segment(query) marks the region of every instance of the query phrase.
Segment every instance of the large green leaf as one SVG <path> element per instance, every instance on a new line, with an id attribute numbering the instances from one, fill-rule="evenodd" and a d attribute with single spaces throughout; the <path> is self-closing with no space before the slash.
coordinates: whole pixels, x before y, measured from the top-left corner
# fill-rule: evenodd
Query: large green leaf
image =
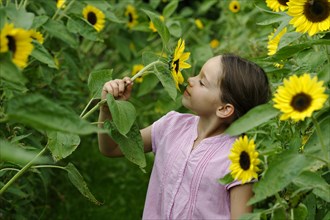
<path id="1" fill-rule="evenodd" d="M 232 136 L 238 135 L 243 133 L 270 120 L 278 115 L 279 111 L 274 108 L 273 107 L 270 103 L 266 103 L 266 104 L 261 105 L 254 108 L 238 119 L 233 123 L 230 126 L 225 132 L 226 133 Z"/>
<path id="2" fill-rule="evenodd" d="M 66 43 L 71 47 L 76 48 L 78 45 L 78 43 L 74 36 L 70 33 L 63 23 L 59 21 L 56 21 L 49 19 L 43 26 L 44 29 L 51 35 L 61 40 Z"/>
<path id="3" fill-rule="evenodd" d="M 170 97 L 174 100 L 175 100 L 177 95 L 177 91 L 174 80 L 169 69 L 166 67 L 162 65 L 163 66 L 154 67 L 154 71 L 153 73 L 157 76 L 164 88 L 168 93 Z"/>
<path id="4" fill-rule="evenodd" d="M 35 15 L 33 13 L 29 12 L 26 11 L 24 7 L 22 7 L 19 9 L 16 8 L 14 4 L 8 4 L 10 5 L 6 8 L 6 12 L 10 20 L 12 24 L 13 22 L 16 28 L 30 29 L 32 25 Z"/>
<path id="5" fill-rule="evenodd" d="M 169 18 L 175 11 L 177 8 L 178 4 L 178 0 L 173 0 L 169 2 L 164 8 L 162 14 L 165 18 Z"/>
<path id="6" fill-rule="evenodd" d="M 94 196 L 90 191 L 85 181 L 82 176 L 76 168 L 72 163 L 70 163 L 65 167 L 64 167 L 67 172 L 68 172 L 68 176 L 72 184 L 78 189 L 81 194 L 97 205 L 101 205 L 101 204 Z"/>
<path id="7" fill-rule="evenodd" d="M 94 41 L 101 41 L 101 40 L 98 36 L 97 32 L 93 27 L 93 26 L 89 24 L 86 20 L 76 16 L 72 16 L 68 19 L 67 26 L 69 31 L 73 33 L 78 33 L 85 38 Z"/>
<path id="8" fill-rule="evenodd" d="M 17 67 L 10 59 L 10 58 L 9 54 L 0 54 L 0 60 L 1 64 L 0 73 L 0 79 L 3 80 L 17 84 L 21 86 L 24 86 L 27 82 L 27 80 L 20 70 Z"/>
<path id="9" fill-rule="evenodd" d="M 19 164 L 24 165 L 31 161 L 40 152 L 34 152 L 26 150 L 22 148 L 15 144 L 14 144 L 2 139 L 0 139 L 0 161 L 5 161 Z M 47 157 L 43 156 L 40 156 L 33 161 L 34 164 L 37 164 L 52 163 L 51 159 Z"/>
<path id="10" fill-rule="evenodd" d="M 163 47 L 166 48 L 167 48 L 168 42 L 170 38 L 170 34 L 168 29 L 165 24 L 159 17 L 160 16 L 150 11 L 144 9 L 141 11 L 145 12 L 153 23 L 157 31 L 161 38 L 163 43 Z"/>
<path id="11" fill-rule="evenodd" d="M 61 132 L 53 131 L 49 131 L 51 132 L 47 132 L 48 139 L 47 146 L 51 152 L 54 159 L 56 161 L 63 159 L 72 154 L 76 149 L 80 143 L 80 138 L 79 136 L 75 134 L 70 134 Z"/>
<path id="12" fill-rule="evenodd" d="M 143 170 L 144 167 L 146 167 L 146 161 L 144 151 L 144 147 L 142 137 L 138 126 L 137 123 L 134 123 L 131 129 L 127 134 L 126 136 L 122 135 L 117 129 L 115 125 L 112 121 L 105 121 L 104 126 L 105 128 L 109 130 L 110 135 L 114 141 L 118 144 L 122 152 L 127 159 L 137 165 Z"/>
<path id="13" fill-rule="evenodd" d="M 111 94 L 107 94 L 107 103 L 110 110 L 113 121 L 115 124 L 118 130 L 121 134 L 125 136 L 129 131 L 134 123 L 136 118 L 136 110 L 134 106 L 129 102 L 128 101 L 116 100 L 114 98 Z"/>
<path id="14" fill-rule="evenodd" d="M 50 131 L 59 131 L 83 135 L 101 131 L 101 129 L 94 126 L 87 122 L 83 120 L 77 115 L 71 111 L 38 94 L 32 94 L 28 95 L 22 96 L 10 100 L 7 104 L 6 112 L 8 116 L 9 120 L 11 120 L 25 124 L 38 129 Z"/>
<path id="15" fill-rule="evenodd" d="M 254 191 L 255 195 L 248 203 L 253 204 L 267 198 L 268 197 L 273 195 L 283 189 L 311 163 L 309 158 L 302 154 L 300 154 L 294 151 L 283 151 L 281 154 L 277 155 L 274 159 L 268 166 L 268 168 L 265 174 L 260 181 L 254 184 Z"/>
<path id="16" fill-rule="evenodd" d="M 104 70 L 97 70 L 90 73 L 88 80 L 88 87 L 93 98 L 101 98 L 101 92 L 104 84 L 112 79 L 112 74 L 113 70 L 111 69 L 106 69 Z"/>
<path id="17" fill-rule="evenodd" d="M 44 46 L 38 43 L 33 43 L 34 47 L 33 52 L 32 50 L 31 56 L 43 63 L 47 64 L 49 67 L 57 69 L 57 67 L 55 63 L 54 59 L 50 54 L 44 47 Z"/>
<path id="18" fill-rule="evenodd" d="M 313 189 L 313 193 L 324 200 L 329 203 L 330 201 L 330 186 L 322 177 L 315 173 L 310 171 L 303 171 L 299 176 L 294 179 L 293 180 L 294 185 L 295 184 L 301 188 L 303 187 L 307 187 Z"/>

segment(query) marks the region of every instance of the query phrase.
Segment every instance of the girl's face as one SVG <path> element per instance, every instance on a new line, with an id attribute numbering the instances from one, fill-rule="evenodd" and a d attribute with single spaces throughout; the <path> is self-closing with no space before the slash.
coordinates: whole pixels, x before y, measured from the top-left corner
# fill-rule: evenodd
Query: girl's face
<path id="1" fill-rule="evenodd" d="M 187 108 L 198 114 L 200 116 L 208 116 L 215 115 L 218 107 L 222 106 L 222 102 L 220 100 L 220 93 L 219 80 L 222 73 L 222 69 L 221 56 L 217 56 L 208 60 L 203 66 L 200 72 L 197 76 L 188 78 L 188 85 L 183 95 L 182 104 Z"/>

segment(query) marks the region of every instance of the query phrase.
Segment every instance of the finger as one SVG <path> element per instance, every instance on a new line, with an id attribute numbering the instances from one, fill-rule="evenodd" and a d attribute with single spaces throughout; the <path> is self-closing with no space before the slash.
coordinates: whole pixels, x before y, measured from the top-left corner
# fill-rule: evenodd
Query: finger
<path id="1" fill-rule="evenodd" d="M 116 98 L 118 97 L 119 93 L 119 86 L 117 81 L 115 80 L 111 82 L 111 86 L 112 92 L 111 94 Z"/>
<path id="2" fill-rule="evenodd" d="M 132 78 L 126 77 L 123 78 L 123 79 L 125 83 L 125 85 L 129 85 L 133 83 L 131 79 Z"/>
<path id="3" fill-rule="evenodd" d="M 123 93 L 124 95 L 125 89 L 125 81 L 123 80 L 119 80 L 121 81 L 117 81 L 118 85 L 118 91 L 120 97 Z"/>

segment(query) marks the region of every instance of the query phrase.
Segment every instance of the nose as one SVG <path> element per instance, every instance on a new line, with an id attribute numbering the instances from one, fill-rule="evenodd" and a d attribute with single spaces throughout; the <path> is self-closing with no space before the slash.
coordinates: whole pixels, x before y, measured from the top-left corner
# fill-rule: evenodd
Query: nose
<path id="1" fill-rule="evenodd" d="M 189 77 L 187 81 L 190 87 L 191 86 L 193 85 L 193 78 L 195 77 Z"/>

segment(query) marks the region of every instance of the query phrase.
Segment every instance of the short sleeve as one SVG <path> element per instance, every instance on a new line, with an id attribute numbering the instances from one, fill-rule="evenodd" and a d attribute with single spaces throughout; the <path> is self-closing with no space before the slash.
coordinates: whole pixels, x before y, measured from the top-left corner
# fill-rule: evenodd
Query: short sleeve
<path id="1" fill-rule="evenodd" d="M 173 126 L 173 119 L 180 113 L 178 113 L 174 111 L 171 111 L 153 123 L 152 126 L 151 136 L 152 140 L 152 150 L 156 155 L 158 143 L 162 143 L 162 139 L 167 135 L 165 135 L 168 129 L 172 126 Z"/>
<path id="2" fill-rule="evenodd" d="M 242 182 L 237 180 L 234 180 L 234 181 L 230 183 L 225 185 L 226 186 L 226 190 L 229 190 L 233 187 L 240 185 L 242 185 Z M 256 179 L 252 179 L 251 181 L 244 183 L 245 184 L 257 182 L 257 181 Z"/>

